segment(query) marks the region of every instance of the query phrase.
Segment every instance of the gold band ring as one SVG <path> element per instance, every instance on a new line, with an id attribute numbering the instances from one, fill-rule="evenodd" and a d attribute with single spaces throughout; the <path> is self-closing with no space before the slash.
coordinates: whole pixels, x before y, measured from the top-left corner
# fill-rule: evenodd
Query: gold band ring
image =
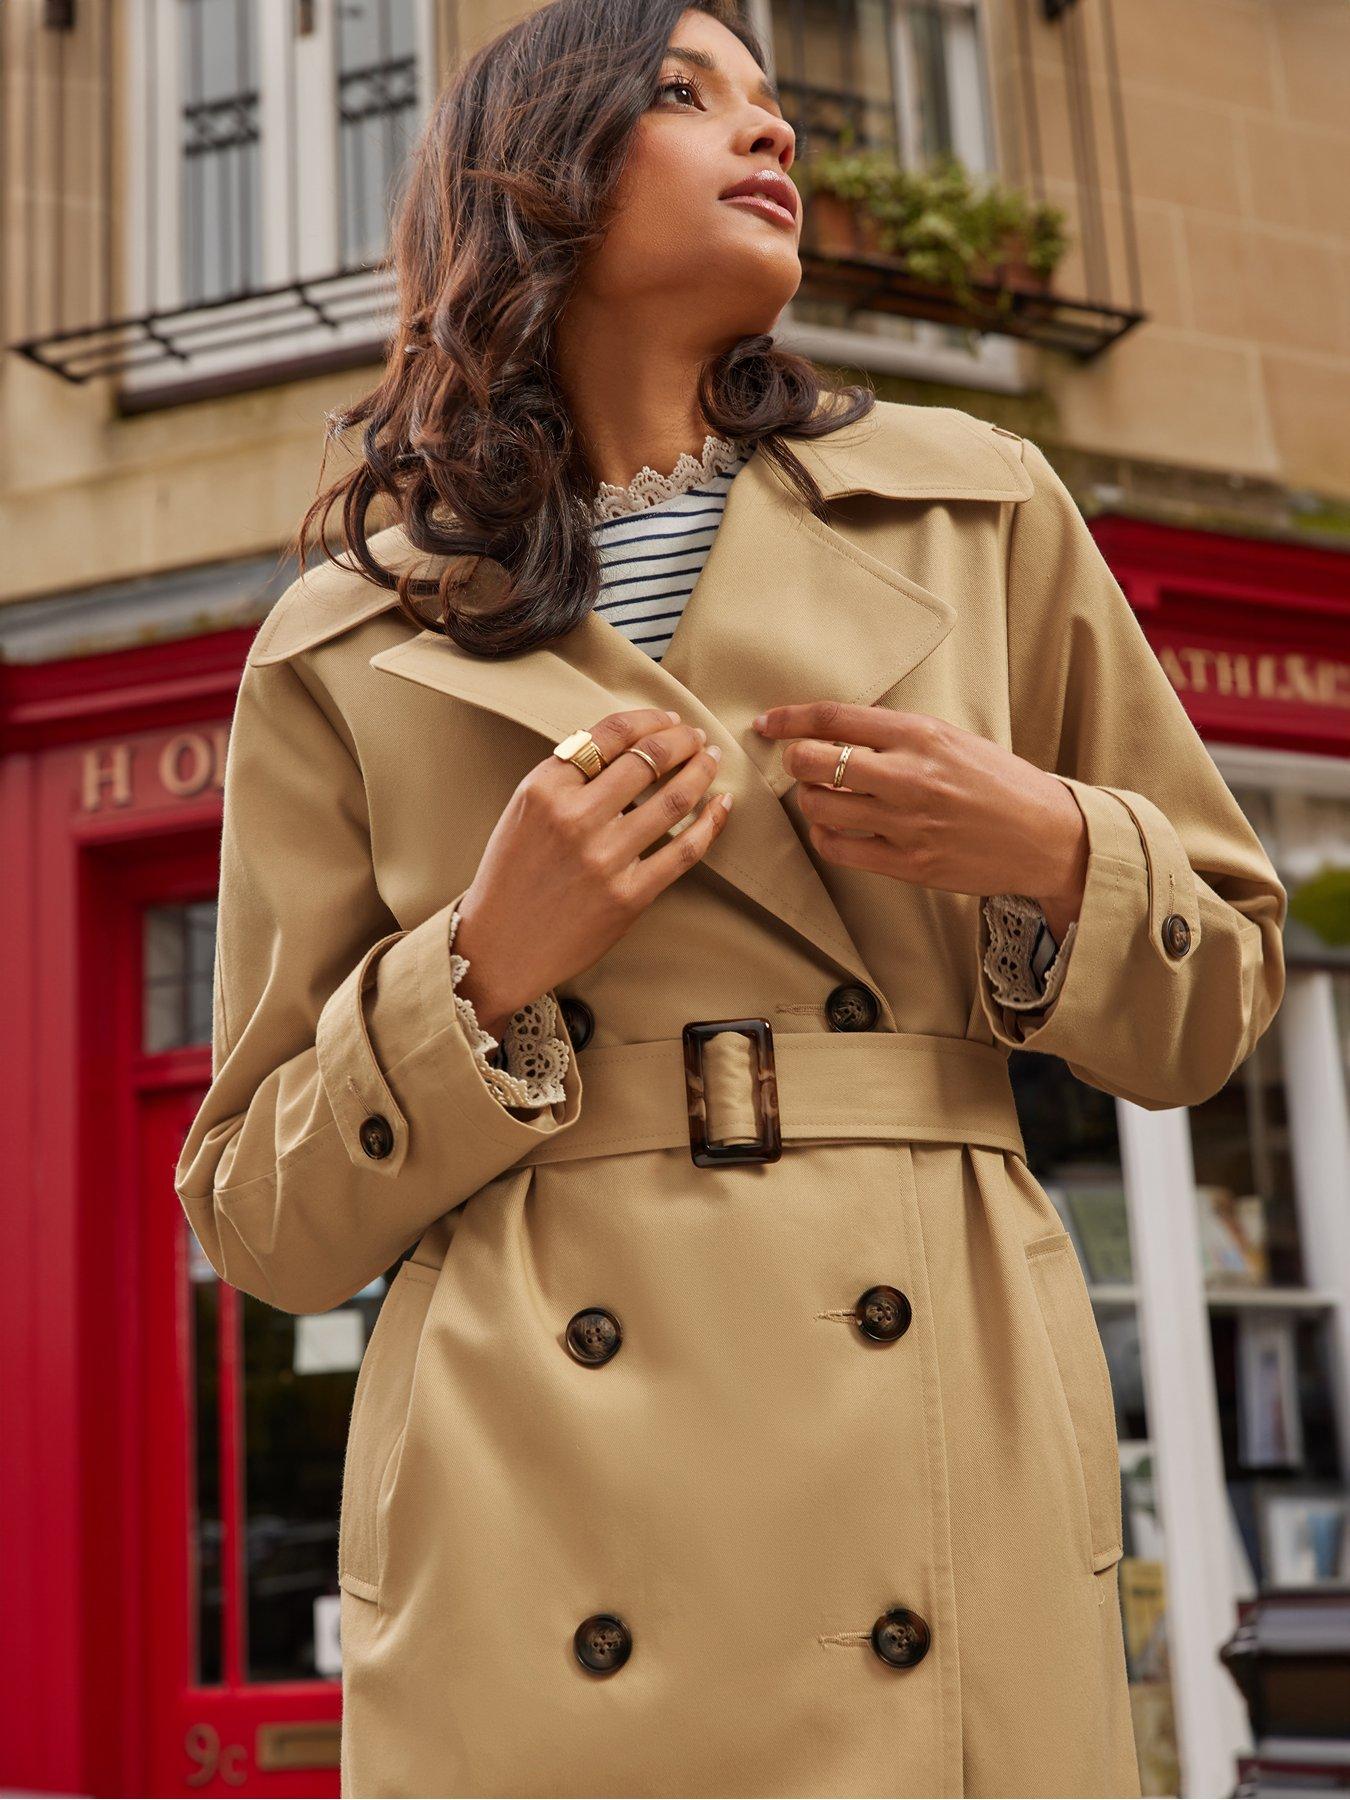
<path id="1" fill-rule="evenodd" d="M 837 789 L 842 785 L 843 778 L 849 757 L 854 747 L 852 743 L 842 744 L 841 753 L 835 768 L 831 785 Z"/>
<path id="2" fill-rule="evenodd" d="M 638 746 L 627 746 L 627 752 L 639 757 L 649 765 L 657 779 L 661 778 L 662 772 L 652 757 Z"/>
<path id="3" fill-rule="evenodd" d="M 607 762 L 588 730 L 578 729 L 559 741 L 553 748 L 552 754 L 577 766 L 587 781 L 591 780 L 607 766 Z"/>

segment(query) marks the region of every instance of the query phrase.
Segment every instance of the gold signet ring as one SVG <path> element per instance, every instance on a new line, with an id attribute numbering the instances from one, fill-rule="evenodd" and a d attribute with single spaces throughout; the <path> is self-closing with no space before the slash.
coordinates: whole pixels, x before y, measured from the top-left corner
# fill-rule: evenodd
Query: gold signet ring
<path id="1" fill-rule="evenodd" d="M 602 753 L 587 729 L 577 729 L 553 746 L 552 754 L 577 766 L 589 782 L 607 766 Z"/>

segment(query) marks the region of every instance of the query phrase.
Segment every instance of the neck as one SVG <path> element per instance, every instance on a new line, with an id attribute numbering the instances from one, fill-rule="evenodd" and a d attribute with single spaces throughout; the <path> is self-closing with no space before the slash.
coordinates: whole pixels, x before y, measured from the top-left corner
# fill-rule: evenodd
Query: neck
<path id="1" fill-rule="evenodd" d="M 594 482 L 626 487 L 642 467 L 649 466 L 659 473 L 670 471 L 684 452 L 700 458 L 706 435 L 713 430 L 696 402 L 699 369 L 713 351 L 705 342 L 685 342 L 670 332 L 670 319 L 644 323 L 639 311 L 626 307 L 624 330 L 615 331 L 612 311 L 601 321 L 590 321 L 573 306 L 558 327 L 555 344 L 558 377 L 577 435 L 584 448 Z"/>

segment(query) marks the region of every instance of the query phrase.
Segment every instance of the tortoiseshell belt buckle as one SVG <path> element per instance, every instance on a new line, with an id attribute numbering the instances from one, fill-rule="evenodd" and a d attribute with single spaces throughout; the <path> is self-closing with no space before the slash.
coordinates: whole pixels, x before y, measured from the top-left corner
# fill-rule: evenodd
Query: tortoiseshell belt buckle
<path id="1" fill-rule="evenodd" d="M 770 1021 L 762 1018 L 731 1019 L 687 1022 L 683 1027 L 684 1066 L 692 1161 L 699 1166 L 735 1163 L 767 1163 L 779 1160 L 782 1150 L 776 1070 Z M 754 1079 L 760 1125 L 759 1135 L 751 1143 L 721 1143 L 709 1140 L 702 1044 L 709 1038 L 727 1030 L 749 1036 L 755 1048 Z"/>

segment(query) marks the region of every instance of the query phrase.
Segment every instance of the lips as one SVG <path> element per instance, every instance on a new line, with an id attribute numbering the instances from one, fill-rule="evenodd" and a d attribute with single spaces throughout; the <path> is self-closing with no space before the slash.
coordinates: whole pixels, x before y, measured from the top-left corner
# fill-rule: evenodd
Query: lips
<path id="1" fill-rule="evenodd" d="M 799 200 L 795 184 L 779 170 L 761 170 L 745 178 L 726 190 L 719 198 L 726 201 L 737 201 L 778 220 L 796 224 L 799 208 Z"/>

